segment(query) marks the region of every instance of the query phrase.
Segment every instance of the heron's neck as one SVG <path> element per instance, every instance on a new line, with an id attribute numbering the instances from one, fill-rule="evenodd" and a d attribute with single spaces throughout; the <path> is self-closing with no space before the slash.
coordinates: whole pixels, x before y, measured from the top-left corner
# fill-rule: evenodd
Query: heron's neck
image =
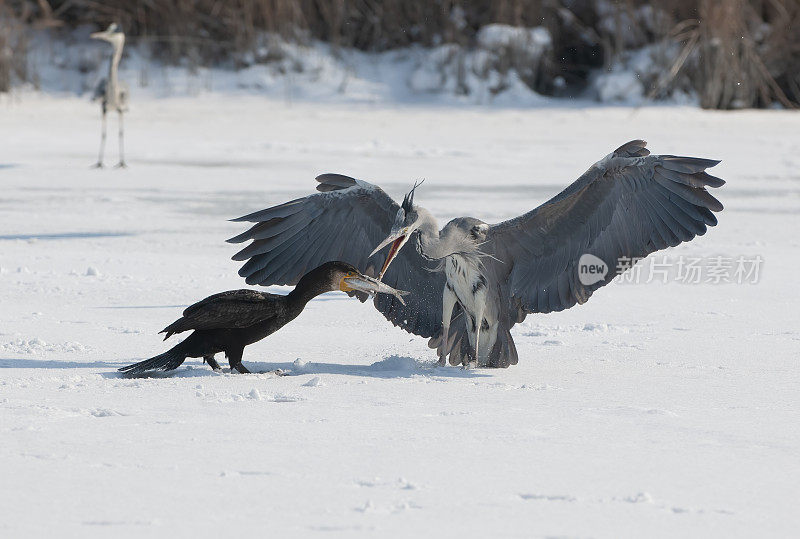
<path id="1" fill-rule="evenodd" d="M 443 230 L 439 232 L 435 219 L 425 211 L 426 215 L 422 224 L 418 229 L 418 234 L 417 248 L 420 255 L 427 259 L 440 261 L 449 256 L 458 255 L 465 257 L 478 256 L 478 245 L 469 235 L 464 233 L 461 227 L 448 224 Z"/>
<path id="2" fill-rule="evenodd" d="M 118 79 L 117 75 L 118 73 L 118 66 L 121 59 L 122 52 L 124 45 L 124 36 L 121 41 L 112 44 L 113 46 L 113 52 L 109 68 L 109 86 L 112 88 L 116 88 Z"/>
<path id="3" fill-rule="evenodd" d="M 426 211 L 422 209 L 418 210 L 421 222 L 418 228 L 418 236 L 417 247 L 420 254 L 424 257 L 430 259 L 440 259 L 450 254 L 447 250 L 445 245 L 441 241 L 437 223 L 434 217 Z"/>

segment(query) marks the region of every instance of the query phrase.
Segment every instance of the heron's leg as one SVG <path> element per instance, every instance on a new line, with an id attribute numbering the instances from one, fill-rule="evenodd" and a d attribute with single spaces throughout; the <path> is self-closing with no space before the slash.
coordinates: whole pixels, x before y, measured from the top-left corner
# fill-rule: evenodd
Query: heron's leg
<path id="1" fill-rule="evenodd" d="M 479 356 L 480 358 L 480 336 L 483 323 L 485 308 L 485 294 L 480 294 L 477 298 L 478 312 L 474 313 L 474 317 L 472 320 L 475 337 L 474 344 L 474 354 L 472 359 L 469 363 L 469 367 L 477 367 L 480 363 Z"/>
<path id="2" fill-rule="evenodd" d="M 250 371 L 242 365 L 241 361 L 243 353 L 243 348 L 238 348 L 238 349 L 226 351 L 230 366 L 232 372 L 237 371 L 240 373 L 249 373 Z"/>
<path id="3" fill-rule="evenodd" d="M 442 330 L 442 342 L 441 344 L 438 365 L 442 366 L 446 365 L 446 360 L 449 350 L 449 332 L 453 309 L 457 300 L 456 294 L 452 289 L 449 283 L 446 283 L 443 294 Z"/>
<path id="4" fill-rule="evenodd" d="M 214 354 L 208 354 L 210 355 L 203 356 L 203 360 L 214 370 L 216 371 L 221 369 L 221 368 L 218 362 L 214 359 Z"/>
<path id="5" fill-rule="evenodd" d="M 464 368 L 474 368 L 479 365 L 480 345 L 480 334 L 482 322 L 482 312 L 474 316 L 471 320 L 474 330 L 474 340 L 472 353 L 472 357 L 468 361 Z"/>
<path id="6" fill-rule="evenodd" d="M 123 112 L 119 110 L 119 162 L 116 166 L 119 168 L 126 168 L 127 166 L 124 159 L 124 135 L 123 116 Z"/>
<path id="7" fill-rule="evenodd" d="M 104 105 L 102 112 L 101 135 L 101 141 L 100 145 L 98 161 L 92 168 L 103 168 L 103 159 L 104 149 L 106 138 L 106 109 Z"/>
<path id="8" fill-rule="evenodd" d="M 467 330 L 466 350 L 463 350 L 464 346 L 462 342 L 462 352 L 464 352 L 462 359 L 462 368 L 467 369 L 474 366 L 474 354 L 476 339 L 476 329 L 475 314 L 465 310 L 465 322 Z"/>

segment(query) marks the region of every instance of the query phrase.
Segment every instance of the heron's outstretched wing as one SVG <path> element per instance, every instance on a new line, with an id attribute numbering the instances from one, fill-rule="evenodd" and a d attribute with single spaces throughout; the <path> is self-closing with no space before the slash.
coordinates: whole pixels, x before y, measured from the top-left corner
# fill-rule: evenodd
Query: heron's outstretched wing
<path id="1" fill-rule="evenodd" d="M 234 244 L 252 240 L 250 244 L 233 256 L 234 260 L 247 261 L 239 271 L 248 284 L 273 285 L 294 285 L 304 274 L 325 262 L 338 260 L 350 263 L 369 276 L 376 276 L 382 262 L 381 254 L 369 256 L 373 249 L 388 236 L 400 206 L 380 188 L 367 182 L 336 174 L 325 174 L 318 177 L 317 193 L 244 216 L 235 220 L 256 223 L 250 229 L 228 241 Z M 428 271 L 430 265 L 412 247 L 401 250 L 384 276 L 383 281 L 396 289 L 410 292 L 404 306 L 393 296 L 378 294 L 373 303 L 386 318 L 410 332 L 429 338 L 440 330 L 444 276 Z M 359 294 L 362 301 L 367 297 Z"/>
<path id="2" fill-rule="evenodd" d="M 276 295 L 263 293 L 248 289 L 243 289 L 223 292 L 208 297 L 186 308 L 182 317 L 165 328 L 161 333 L 166 333 L 165 339 L 169 338 L 172 334 L 190 330 L 245 328 L 272 318 L 279 315 L 283 312 L 283 302 L 281 297 Z"/>
<path id="3" fill-rule="evenodd" d="M 719 164 L 715 160 L 649 154 L 644 141 L 636 140 L 624 145 L 594 165 L 575 182 L 554 198 L 528 213 L 491 227 L 483 249 L 502 262 L 491 262 L 507 283 L 509 295 L 519 322 L 527 313 L 559 311 L 586 301 L 596 289 L 611 281 L 627 261 L 692 239 L 718 223 L 713 213 L 723 210 L 722 204 L 706 191 L 706 187 L 720 187 L 725 181 L 705 173 L 705 169 Z M 579 261 L 584 254 L 594 255 L 604 261 L 608 274 L 596 283 L 584 284 L 579 277 Z"/>

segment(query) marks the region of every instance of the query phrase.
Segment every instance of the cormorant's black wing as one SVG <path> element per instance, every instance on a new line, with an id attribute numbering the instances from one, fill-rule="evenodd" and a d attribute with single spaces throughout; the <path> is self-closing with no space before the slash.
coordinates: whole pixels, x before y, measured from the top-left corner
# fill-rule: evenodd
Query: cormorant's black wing
<path id="1" fill-rule="evenodd" d="M 283 296 L 264 293 L 248 289 L 242 289 L 223 292 L 208 297 L 186 308 L 182 317 L 165 328 L 161 333 L 166 333 L 165 339 L 176 333 L 191 330 L 245 328 L 280 315 L 284 312 L 284 301 Z"/>

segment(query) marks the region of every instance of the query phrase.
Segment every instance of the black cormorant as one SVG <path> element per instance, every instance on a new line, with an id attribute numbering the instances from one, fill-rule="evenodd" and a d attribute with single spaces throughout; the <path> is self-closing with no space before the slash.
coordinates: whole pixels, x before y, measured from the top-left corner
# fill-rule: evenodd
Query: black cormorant
<path id="1" fill-rule="evenodd" d="M 280 295 L 245 289 L 228 291 L 212 295 L 186 308 L 182 317 L 165 328 L 161 333 L 166 333 L 165 340 L 174 334 L 194 329 L 190 336 L 166 352 L 146 360 L 118 369 L 126 374 L 133 375 L 152 370 L 173 370 L 180 366 L 187 357 L 202 357 L 215 370 L 221 368 L 214 358 L 215 353 L 224 352 L 229 361 L 231 371 L 249 372 L 241 363 L 244 347 L 254 343 L 273 333 L 298 316 L 311 299 L 325 292 L 339 290 L 352 294 L 357 293 L 375 294 L 379 292 L 392 294 L 402 300 L 401 295 L 405 294 L 361 273 L 353 266 L 343 262 L 336 261 L 325 263 L 304 275 L 288 295 Z"/>

